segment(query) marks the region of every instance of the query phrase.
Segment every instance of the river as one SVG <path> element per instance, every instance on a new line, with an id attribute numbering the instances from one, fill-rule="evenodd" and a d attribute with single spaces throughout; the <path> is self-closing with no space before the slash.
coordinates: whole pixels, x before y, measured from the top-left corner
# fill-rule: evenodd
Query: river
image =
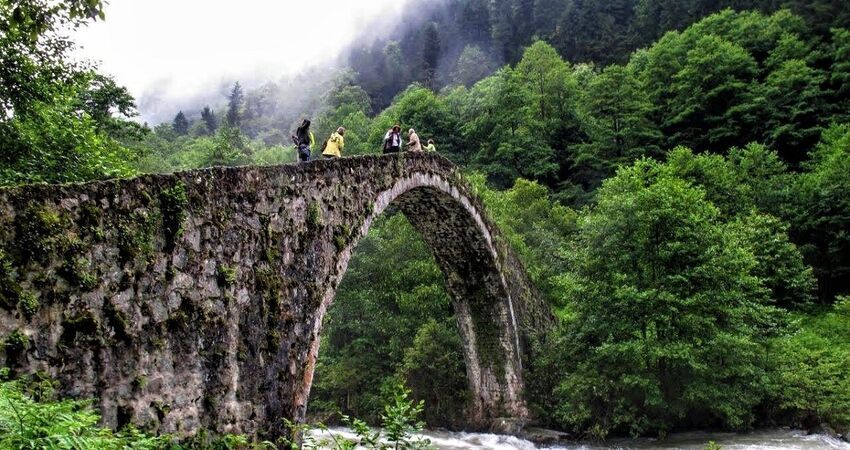
<path id="1" fill-rule="evenodd" d="M 613 439 L 601 444 L 576 442 L 549 446 L 537 446 L 531 442 L 516 437 L 477 433 L 428 431 L 421 434 L 429 440 L 434 448 L 442 450 L 533 450 L 542 449 L 565 450 L 607 450 L 620 449 L 667 450 L 677 449 L 690 450 L 704 450 L 708 441 L 714 441 L 724 450 L 850 450 L 850 444 L 825 435 L 807 435 L 802 431 L 783 429 L 775 429 L 744 433 L 714 433 L 694 432 L 673 434 L 663 441 L 652 439 Z M 354 438 L 347 429 L 335 428 L 330 431 L 339 437 Z M 319 437 L 327 437 L 326 433 L 314 431 L 313 435 Z"/>

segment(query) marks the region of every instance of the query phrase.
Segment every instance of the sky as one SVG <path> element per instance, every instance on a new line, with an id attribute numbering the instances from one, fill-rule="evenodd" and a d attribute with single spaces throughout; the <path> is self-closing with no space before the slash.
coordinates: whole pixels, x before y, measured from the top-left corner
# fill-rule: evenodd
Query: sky
<path id="1" fill-rule="evenodd" d="M 405 1 L 401 0 L 149 0 L 108 0 L 105 21 L 93 23 L 73 33 L 71 37 L 78 44 L 77 57 L 98 62 L 101 72 L 111 75 L 137 98 L 142 118 L 153 117 L 168 104 L 176 104 L 215 89 L 219 90 L 234 80 L 275 80 L 311 65 L 327 64 L 358 36 L 369 32 L 364 25 L 381 14 L 398 17 Z"/>

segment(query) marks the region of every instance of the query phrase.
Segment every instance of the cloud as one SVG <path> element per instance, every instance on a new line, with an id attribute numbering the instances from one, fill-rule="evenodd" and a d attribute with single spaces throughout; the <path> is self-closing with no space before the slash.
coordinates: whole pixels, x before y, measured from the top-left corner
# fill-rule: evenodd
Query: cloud
<path id="1" fill-rule="evenodd" d="M 179 104 L 190 99 L 220 94 L 221 85 L 237 79 L 247 81 L 277 80 L 312 66 L 334 63 L 342 51 L 356 38 L 376 31 L 372 24 L 380 25 L 383 15 L 390 22 L 399 16 L 406 1 L 392 0 L 243 0 L 239 2 L 215 0 L 113 0 L 106 7 L 106 20 L 92 24 L 73 33 L 72 38 L 79 44 L 78 57 L 99 62 L 101 71 L 114 76 L 117 82 L 126 86 L 140 101 L 140 109 L 144 118 L 160 115 L 164 102 Z"/>

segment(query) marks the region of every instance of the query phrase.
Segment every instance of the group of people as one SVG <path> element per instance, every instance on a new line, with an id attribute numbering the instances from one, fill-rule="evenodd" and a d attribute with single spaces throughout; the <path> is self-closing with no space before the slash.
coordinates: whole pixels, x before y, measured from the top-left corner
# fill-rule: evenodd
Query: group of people
<path id="1" fill-rule="evenodd" d="M 311 160 L 312 150 L 315 146 L 315 137 L 310 129 L 311 121 L 305 118 L 291 137 L 296 147 L 299 161 L 304 162 Z M 322 157 L 326 159 L 339 158 L 344 148 L 345 127 L 339 127 L 325 142 L 321 150 Z M 385 133 L 383 144 L 383 154 L 397 153 L 401 151 L 403 142 L 401 135 L 401 126 L 397 124 Z M 433 139 L 428 139 L 426 147 L 422 145 L 420 139 L 412 127 L 408 132 L 407 151 L 416 152 L 435 152 L 436 148 Z"/>
<path id="2" fill-rule="evenodd" d="M 383 144 L 383 154 L 397 153 L 401 151 L 402 142 L 401 133 L 401 126 L 397 124 L 385 133 Z M 420 139 L 413 128 L 409 128 L 408 135 L 407 150 L 413 152 L 418 152 L 427 151 L 431 152 L 436 150 L 433 139 L 428 139 L 427 144 L 423 149 Z"/>

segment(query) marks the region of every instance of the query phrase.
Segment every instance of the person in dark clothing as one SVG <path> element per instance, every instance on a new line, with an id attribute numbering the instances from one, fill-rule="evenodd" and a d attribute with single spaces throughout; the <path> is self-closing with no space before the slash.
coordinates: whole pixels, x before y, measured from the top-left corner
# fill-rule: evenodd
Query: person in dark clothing
<path id="1" fill-rule="evenodd" d="M 396 153 L 400 152 L 402 141 L 400 134 L 401 129 L 400 125 L 396 125 L 386 133 L 384 140 L 384 144 L 383 153 L 386 154 L 392 153 Z"/>
<path id="2" fill-rule="evenodd" d="M 305 162 L 310 160 L 312 149 L 315 145 L 315 139 L 313 134 L 310 130 L 311 121 L 307 119 L 304 119 L 296 131 L 291 137 L 297 149 L 299 161 Z"/>

